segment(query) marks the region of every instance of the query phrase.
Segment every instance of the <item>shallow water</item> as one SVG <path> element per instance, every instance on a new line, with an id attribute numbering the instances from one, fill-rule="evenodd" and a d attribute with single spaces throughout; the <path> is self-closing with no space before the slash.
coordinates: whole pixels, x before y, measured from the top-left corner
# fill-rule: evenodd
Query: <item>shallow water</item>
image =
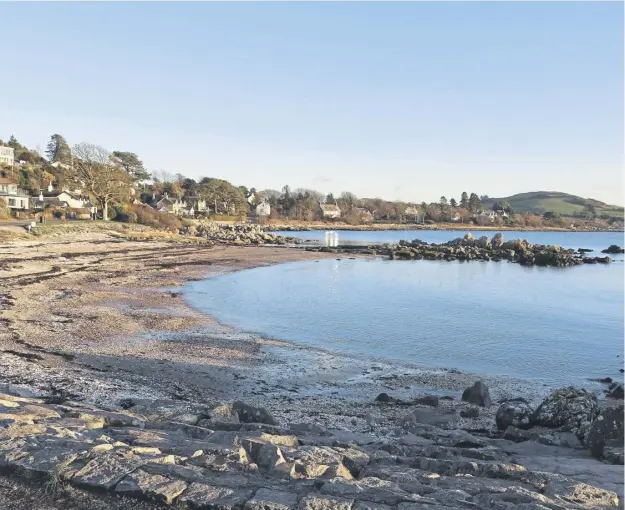
<path id="1" fill-rule="evenodd" d="M 587 383 L 587 379 L 608 376 L 618 379 L 623 357 L 623 262 L 606 265 L 585 265 L 568 268 L 529 268 L 506 262 L 460 262 L 357 260 L 342 259 L 289 263 L 218 276 L 189 284 L 185 296 L 191 305 L 216 317 L 220 322 L 270 337 L 357 356 L 401 361 L 427 367 L 444 367 L 479 373 L 519 377 L 552 386 Z M 598 243 L 589 238 L 571 246 L 592 248 Z M 603 247 L 616 242 L 604 238 L 597 242 Z"/>

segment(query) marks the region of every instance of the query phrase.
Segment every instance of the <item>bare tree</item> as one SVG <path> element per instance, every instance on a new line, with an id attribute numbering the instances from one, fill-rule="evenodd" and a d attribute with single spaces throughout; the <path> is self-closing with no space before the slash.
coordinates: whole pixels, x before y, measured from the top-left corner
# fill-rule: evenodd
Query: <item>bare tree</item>
<path id="1" fill-rule="evenodd" d="M 82 189 L 87 190 L 102 208 L 104 220 L 108 220 L 108 207 L 111 202 L 120 201 L 129 196 L 131 184 L 130 176 L 113 163 L 110 153 L 105 149 L 96 145 L 85 143 L 81 143 L 74 146 L 72 150 L 73 162 L 73 167 L 71 171 L 71 179 L 75 184 L 80 184 Z"/>

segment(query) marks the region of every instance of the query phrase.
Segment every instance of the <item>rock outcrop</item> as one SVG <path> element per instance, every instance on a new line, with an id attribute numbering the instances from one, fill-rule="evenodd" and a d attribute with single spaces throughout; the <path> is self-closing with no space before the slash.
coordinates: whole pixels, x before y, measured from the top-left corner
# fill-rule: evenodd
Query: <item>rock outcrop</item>
<path id="1" fill-rule="evenodd" d="M 61 482 L 90 491 L 105 491 L 123 496 L 140 498 L 182 508 L 256 509 L 409 510 L 424 508 L 518 509 L 565 508 L 569 509 L 614 508 L 620 503 L 616 493 L 587 483 L 572 475 L 566 476 L 542 470 L 533 470 L 518 463 L 518 445 L 477 436 L 450 426 L 455 419 L 453 411 L 430 407 L 414 410 L 405 425 L 411 430 L 401 428 L 384 439 L 372 435 L 325 429 L 314 424 L 277 424 L 236 422 L 233 415 L 267 418 L 258 408 L 244 404 L 225 405 L 208 413 L 215 428 L 133 415 L 130 411 L 108 412 L 79 403 L 47 404 L 39 399 L 0 395 L 0 472 L 5 475 Z"/>

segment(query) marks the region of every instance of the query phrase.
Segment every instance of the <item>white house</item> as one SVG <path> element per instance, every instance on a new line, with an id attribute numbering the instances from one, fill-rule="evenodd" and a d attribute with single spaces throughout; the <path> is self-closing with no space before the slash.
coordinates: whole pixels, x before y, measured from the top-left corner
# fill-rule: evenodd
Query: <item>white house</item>
<path id="1" fill-rule="evenodd" d="M 340 218 L 341 213 L 341 209 L 335 204 L 320 204 L 320 208 L 322 212 L 323 217 L 333 219 Z"/>
<path id="2" fill-rule="evenodd" d="M 14 164 L 14 148 L 5 146 L 0 146 L 0 164 L 8 165 L 13 166 Z"/>
<path id="3" fill-rule="evenodd" d="M 69 207 L 73 209 L 83 209 L 87 210 L 92 214 L 97 213 L 97 208 L 91 202 L 88 196 L 85 196 L 76 191 L 72 192 L 67 189 L 60 190 L 55 190 L 51 181 L 45 191 L 40 191 L 39 195 L 34 201 L 33 205 L 35 209 L 42 210 L 49 206 L 64 207 Z"/>
<path id="4" fill-rule="evenodd" d="M 30 198 L 27 192 L 18 188 L 18 185 L 9 179 L 0 177 L 0 199 L 7 203 L 8 209 L 19 210 L 29 210 L 29 202 Z M 0 147 L 1 150 L 4 147 Z"/>
<path id="5" fill-rule="evenodd" d="M 261 216 L 269 216 L 271 213 L 271 208 L 270 204 L 265 201 L 262 202 L 256 206 L 256 215 L 260 217 Z"/>

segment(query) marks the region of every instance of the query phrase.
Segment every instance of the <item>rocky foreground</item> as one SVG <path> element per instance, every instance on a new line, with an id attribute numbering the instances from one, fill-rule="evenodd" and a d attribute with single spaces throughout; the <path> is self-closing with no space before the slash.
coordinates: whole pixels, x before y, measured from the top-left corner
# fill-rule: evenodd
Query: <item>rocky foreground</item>
<path id="1" fill-rule="evenodd" d="M 606 462 L 623 462 L 623 402 L 600 409 L 593 394 L 571 388 L 556 391 L 531 413 L 518 402 L 503 403 L 497 415 L 497 426 L 505 425 L 505 433 L 497 435 L 456 429 L 458 414 L 452 409 L 439 409 L 436 397 L 405 405 L 392 438 L 328 428 L 319 423 L 279 423 L 267 410 L 238 402 L 209 409 L 196 406 L 187 412 L 162 412 L 157 406 L 128 400 L 122 404 L 129 410 L 110 411 L 63 399 L 27 397 L 0 393 L 0 473 L 39 480 L 51 489 L 67 484 L 90 491 L 105 491 L 126 497 L 141 498 L 181 508 L 271 510 L 303 509 L 318 510 L 395 509 L 399 510 L 471 508 L 496 509 L 578 509 L 619 507 L 619 498 L 615 492 L 580 481 L 580 466 L 600 479 L 608 465 L 589 458 L 583 444 L 590 445 L 592 454 Z M 479 382 L 463 394 L 463 400 L 476 402 L 475 412 L 488 403 L 488 390 Z M 552 429 L 552 442 L 511 433 L 538 424 Z M 381 394 L 377 405 L 390 411 L 404 404 Z"/>
<path id="2" fill-rule="evenodd" d="M 337 248 L 322 247 L 316 250 L 367 254 L 384 255 L 393 260 L 433 260 L 456 261 L 506 261 L 526 266 L 548 266 L 559 267 L 574 266 L 584 264 L 606 264 L 613 261 L 609 256 L 588 256 L 589 250 L 583 248 L 573 249 L 565 249 L 558 246 L 533 244 L 525 240 L 518 240 L 504 241 L 503 233 L 497 233 L 490 239 L 486 236 L 482 236 L 476 239 L 468 232 L 463 238 L 458 238 L 443 244 L 429 243 L 416 239 L 412 241 L 401 240 L 397 245 L 386 245 L 366 247 L 352 246 L 341 246 Z M 603 253 L 622 253 L 622 249 L 616 246 L 612 246 Z"/>

